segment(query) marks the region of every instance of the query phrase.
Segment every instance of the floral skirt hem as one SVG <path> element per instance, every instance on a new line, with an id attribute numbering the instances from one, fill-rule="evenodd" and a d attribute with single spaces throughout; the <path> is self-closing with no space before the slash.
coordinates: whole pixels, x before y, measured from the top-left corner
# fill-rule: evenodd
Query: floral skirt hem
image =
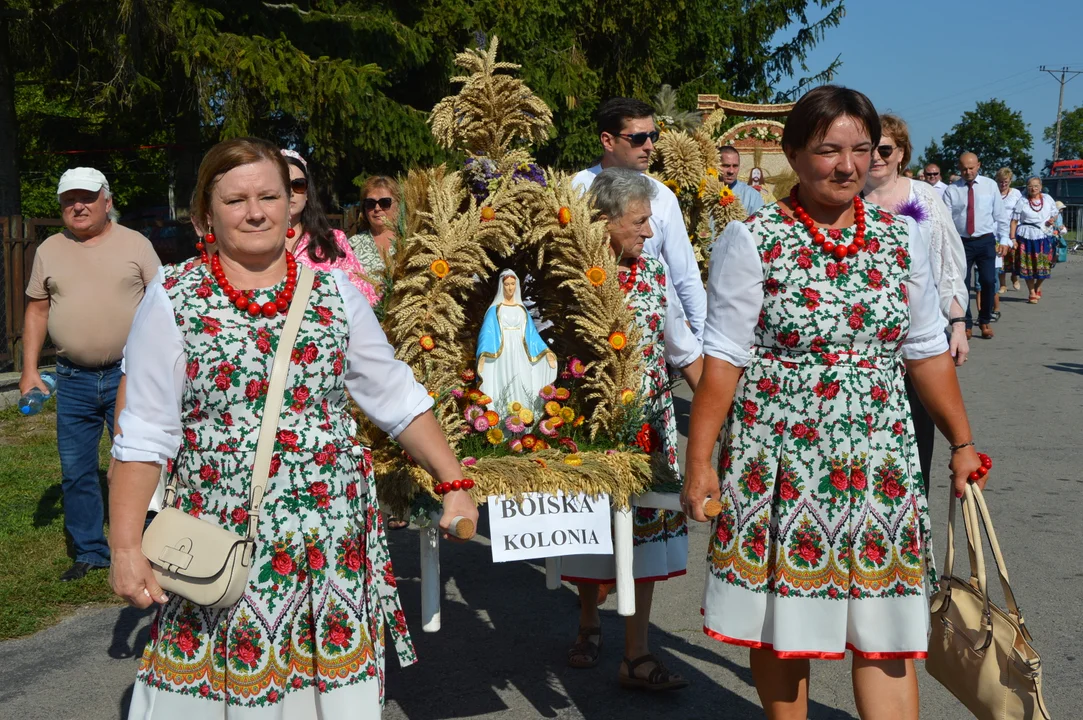
<path id="1" fill-rule="evenodd" d="M 719 641 L 746 647 L 770 649 L 779 658 L 842 659 L 847 650 L 861 657 L 876 660 L 925 658 L 928 648 L 929 612 L 925 592 L 893 597 L 842 597 L 838 598 L 782 597 L 769 592 L 758 592 L 732 585 L 717 577 L 708 569 L 703 608 L 705 634 Z"/>
<path id="2" fill-rule="evenodd" d="M 381 712 L 380 683 L 374 679 L 347 685 L 322 694 L 314 686 L 295 692 L 285 693 L 277 702 L 248 707 L 228 704 L 218 699 L 183 693 L 166 688 L 157 688 L 141 681 L 135 682 L 127 720 L 245 720 L 318 720 L 324 718 L 334 718 L 344 720 L 379 720 Z"/>

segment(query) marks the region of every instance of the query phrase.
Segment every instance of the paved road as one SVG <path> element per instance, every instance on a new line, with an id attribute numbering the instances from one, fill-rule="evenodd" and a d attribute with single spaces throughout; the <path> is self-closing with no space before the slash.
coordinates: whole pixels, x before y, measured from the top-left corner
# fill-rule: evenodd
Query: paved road
<path id="1" fill-rule="evenodd" d="M 387 720 L 421 720 L 452 718 L 551 718 L 597 720 L 644 717 L 699 719 L 760 717 L 744 651 L 715 642 L 701 633 L 699 612 L 707 532 L 702 525 L 693 529 L 688 576 L 659 585 L 654 610 L 653 646 L 694 685 L 679 695 L 662 698 L 622 692 L 615 683 L 623 630 L 612 600 L 603 615 L 605 646 L 600 667 L 585 671 L 568 670 L 562 661 L 576 624 L 575 596 L 568 588 L 546 592 L 541 566 L 524 563 L 494 565 L 483 541 L 444 550 L 444 631 L 431 635 L 421 633 L 416 532 L 393 533 L 392 546 L 405 608 L 414 628 L 421 663 L 408 669 L 388 668 Z M 1004 315 L 993 341 L 974 340 L 973 360 L 960 373 L 979 446 L 994 455 L 996 468 L 989 500 L 1016 589 L 1045 662 L 1046 695 L 1054 717 L 1071 717 L 1083 703 L 1083 477 L 1078 468 L 1083 399 L 1083 327 L 1078 309 L 1083 292 L 1083 261 L 1059 266 L 1040 306 L 1027 306 L 1024 292 L 1004 296 Z M 0 644 L 0 718 L 110 720 L 124 716 L 138 654 L 147 638 L 147 616 L 130 609 L 89 608 L 59 625 L 32 637 Z M 821 720 L 856 718 L 846 661 L 814 663 L 810 719 Z M 921 669 L 922 718 L 964 718 L 960 705 Z M 946 472 L 932 480 L 937 556 L 942 556 L 948 494 Z M 948 455 L 941 439 L 934 462 L 944 468 Z"/>

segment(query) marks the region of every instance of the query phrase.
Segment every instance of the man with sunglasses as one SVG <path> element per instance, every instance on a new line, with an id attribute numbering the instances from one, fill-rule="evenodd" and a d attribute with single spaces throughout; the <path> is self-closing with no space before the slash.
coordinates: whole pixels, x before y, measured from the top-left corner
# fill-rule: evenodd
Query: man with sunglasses
<path id="1" fill-rule="evenodd" d="M 924 167 L 924 180 L 933 187 L 942 199 L 948 186 L 942 180 L 940 167 L 934 163 L 930 163 Z"/>
<path id="2" fill-rule="evenodd" d="M 650 178 L 656 192 L 651 202 L 652 215 L 649 222 L 654 235 L 646 241 L 642 252 L 663 262 L 667 268 L 667 274 L 676 291 L 687 319 L 697 337 L 702 337 L 706 315 L 706 294 L 689 236 L 677 199 L 672 191 L 654 178 Z M 575 186 L 587 190 L 602 170 L 611 167 L 622 167 L 643 172 L 647 170 L 659 134 L 653 119 L 654 109 L 648 104 L 634 98 L 610 98 L 602 104 L 597 115 L 598 130 L 603 151 L 600 163 L 577 174 L 573 179 Z"/>
<path id="3" fill-rule="evenodd" d="M 720 178 L 741 202 L 746 212 L 751 215 L 763 207 L 764 203 L 763 198 L 759 191 L 737 179 L 741 161 L 739 151 L 732 146 L 727 145 L 720 148 Z"/>
<path id="4" fill-rule="evenodd" d="M 978 280 L 980 284 L 981 302 L 978 322 L 983 338 L 991 339 L 995 335 L 990 325 L 998 283 L 995 271 L 996 250 L 999 239 L 1006 240 L 1008 233 L 1008 216 L 1005 212 L 999 188 L 993 179 L 980 175 L 980 163 L 975 153 L 967 152 L 961 155 L 959 161 L 960 179 L 946 188 L 943 197 L 963 242 L 966 261 L 965 278 L 968 294 L 972 287 L 973 266 L 977 265 Z M 966 311 L 966 334 L 969 339 L 972 333 L 972 316 L 969 302 Z"/>

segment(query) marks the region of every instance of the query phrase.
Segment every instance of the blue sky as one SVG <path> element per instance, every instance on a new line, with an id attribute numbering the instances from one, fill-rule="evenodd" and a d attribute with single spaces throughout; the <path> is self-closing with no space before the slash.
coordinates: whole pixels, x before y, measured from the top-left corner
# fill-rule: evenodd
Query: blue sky
<path id="1" fill-rule="evenodd" d="M 846 0 L 846 16 L 810 54 L 806 62 L 811 70 L 820 70 L 841 53 L 843 65 L 833 82 L 858 89 L 868 95 L 880 111 L 897 113 L 908 123 L 916 158 L 933 137 L 938 141 L 975 103 L 996 97 L 1006 102 L 1012 110 L 1021 111 L 1035 142 L 1031 152 L 1037 171 L 1052 154 L 1052 146 L 1042 141 L 1042 130 L 1055 122 L 1059 82 L 1038 70 L 1038 65 L 1083 69 L 1083 0 L 909 0 L 905 2 L 878 0 Z M 1083 74 L 1065 85 L 1064 111 L 1083 105 Z"/>

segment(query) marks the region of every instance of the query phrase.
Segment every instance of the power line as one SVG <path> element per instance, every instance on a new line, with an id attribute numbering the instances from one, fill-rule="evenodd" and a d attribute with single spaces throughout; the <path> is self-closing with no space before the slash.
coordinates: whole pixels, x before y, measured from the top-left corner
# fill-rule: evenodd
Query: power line
<path id="1" fill-rule="evenodd" d="M 1083 70 L 1078 70 L 1070 69 L 1066 66 L 1059 70 L 1060 75 L 1059 80 L 1060 88 L 1057 113 L 1056 118 L 1056 127 L 1053 158 L 1053 163 L 1059 159 L 1059 155 L 1064 87 L 1066 83 L 1078 75 L 1083 74 Z M 1039 71 L 1047 73 L 1057 79 L 1056 70 L 1050 69 L 1043 65 L 1039 67 Z"/>

